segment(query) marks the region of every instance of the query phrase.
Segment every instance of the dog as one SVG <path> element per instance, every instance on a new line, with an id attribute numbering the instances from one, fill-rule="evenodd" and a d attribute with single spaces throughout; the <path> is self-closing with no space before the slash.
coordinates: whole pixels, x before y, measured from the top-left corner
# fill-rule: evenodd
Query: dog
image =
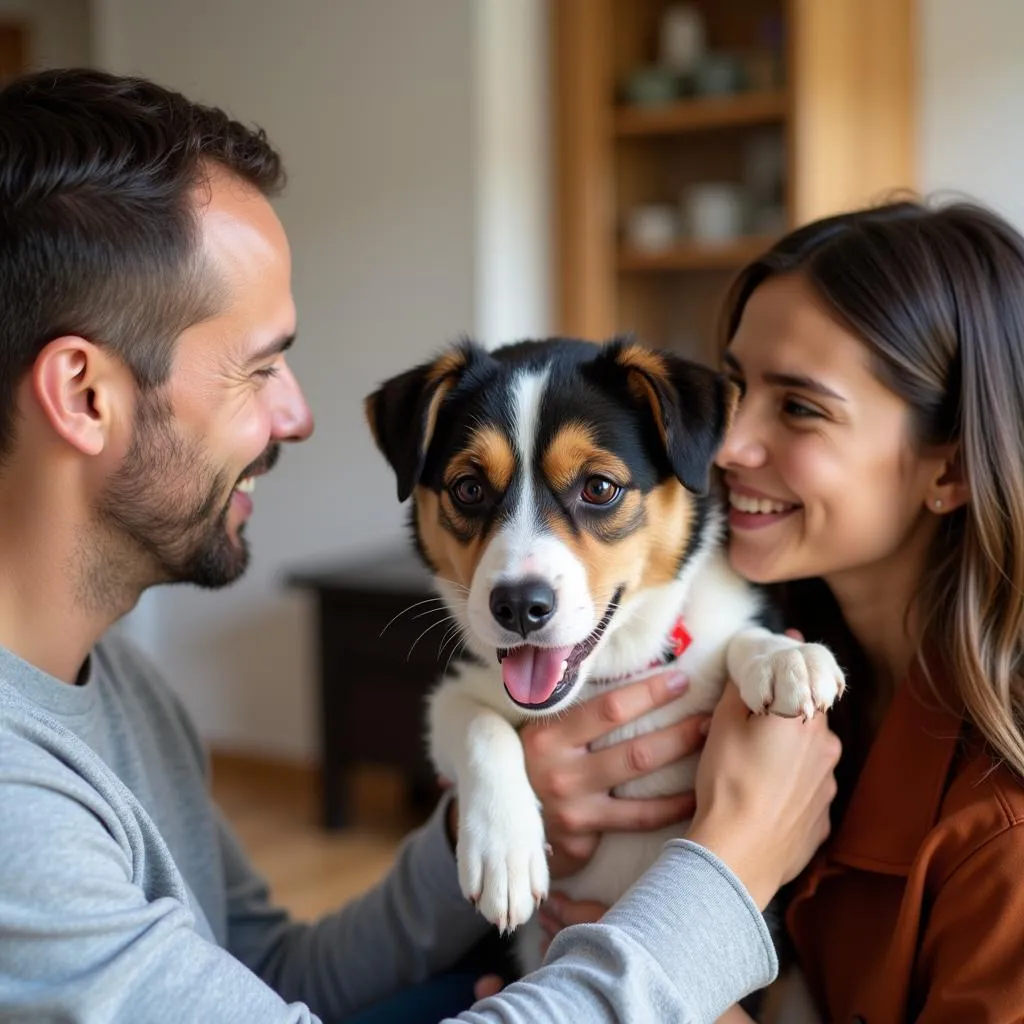
<path id="1" fill-rule="evenodd" d="M 541 964 L 541 933 L 533 915 L 550 884 L 540 804 L 529 782 L 517 729 L 523 723 L 669 667 L 685 672 L 690 682 L 680 698 L 605 737 L 608 745 L 713 709 L 730 677 L 753 712 L 810 717 L 829 708 L 844 690 L 844 675 L 829 649 L 774 633 L 765 596 L 730 569 L 724 547 L 725 501 L 713 479 L 713 459 L 738 404 L 738 389 L 726 376 L 670 352 L 657 352 L 624 337 L 600 344 L 576 338 L 519 341 L 489 352 L 469 340 L 384 383 L 366 399 L 365 413 L 378 447 L 395 472 L 399 502 L 410 498 L 414 542 L 458 626 L 472 660 L 446 675 L 428 697 L 429 751 L 438 772 L 454 782 L 459 800 L 457 860 L 461 891 L 503 932 L 515 931 L 520 966 L 528 972 Z M 655 832 L 606 834 L 586 867 L 558 884 L 571 898 L 613 903 L 653 864 L 666 841 L 686 834 L 684 824 Z M 696 754 L 616 789 L 624 797 L 670 795 L 693 789 Z"/>

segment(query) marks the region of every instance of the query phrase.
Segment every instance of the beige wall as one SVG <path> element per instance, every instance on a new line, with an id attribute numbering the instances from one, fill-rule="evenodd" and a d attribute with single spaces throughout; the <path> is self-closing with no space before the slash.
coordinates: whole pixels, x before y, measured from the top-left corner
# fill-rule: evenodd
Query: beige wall
<path id="1" fill-rule="evenodd" d="M 102 0 L 96 7 L 97 56 L 114 71 L 142 73 L 262 125 L 285 156 L 291 183 L 276 205 L 292 241 L 299 338 L 290 360 L 317 418 L 313 439 L 284 453 L 277 471 L 259 483 L 249 534 L 254 552 L 253 567 L 238 585 L 217 594 L 176 587 L 149 593 L 128 625 L 163 665 L 209 740 L 301 758 L 316 752 L 311 618 L 306 602 L 282 588 L 282 574 L 298 563 L 365 550 L 390 539 L 404 544 L 403 511 L 394 500 L 394 482 L 373 448 L 362 419 L 361 400 L 379 381 L 474 327 L 475 145 L 472 90 L 474 25 L 471 0 L 292 0 L 177 0 L 173 3 Z"/>
<path id="2" fill-rule="evenodd" d="M 921 113 L 919 140 L 920 185 L 923 191 L 965 194 L 993 206 L 1024 230 L 1024 130 L 1019 109 L 1024 91 L 1024 3 L 1019 0 L 919 0 L 921 33 L 920 74 L 919 78 Z"/>
<path id="3" fill-rule="evenodd" d="M 30 31 L 30 63 L 33 68 L 87 65 L 90 61 L 90 25 L 88 0 L 0 0 L 0 20 L 25 21 Z"/>

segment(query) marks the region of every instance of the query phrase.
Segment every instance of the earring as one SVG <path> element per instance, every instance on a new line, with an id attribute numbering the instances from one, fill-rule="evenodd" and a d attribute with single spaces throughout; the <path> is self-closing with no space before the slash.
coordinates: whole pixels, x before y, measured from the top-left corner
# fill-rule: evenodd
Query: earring
<path id="1" fill-rule="evenodd" d="M 934 508 L 937 510 L 941 510 L 943 506 L 943 503 L 941 499 L 935 499 L 934 504 Z"/>

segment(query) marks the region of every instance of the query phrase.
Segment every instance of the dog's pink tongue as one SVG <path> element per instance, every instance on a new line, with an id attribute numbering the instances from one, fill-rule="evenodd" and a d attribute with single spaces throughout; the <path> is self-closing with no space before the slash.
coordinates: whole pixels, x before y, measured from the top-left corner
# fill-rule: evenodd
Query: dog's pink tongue
<path id="1" fill-rule="evenodd" d="M 549 699 L 562 676 L 562 665 L 572 651 L 572 647 L 542 648 L 525 645 L 509 651 L 501 663 L 504 684 L 511 697 L 520 704 L 529 705 L 542 704 Z"/>

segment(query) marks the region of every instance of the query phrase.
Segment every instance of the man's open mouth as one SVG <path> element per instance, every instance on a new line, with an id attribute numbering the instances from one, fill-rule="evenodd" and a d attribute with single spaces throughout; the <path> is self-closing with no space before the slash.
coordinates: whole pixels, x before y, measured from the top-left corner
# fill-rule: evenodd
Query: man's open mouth
<path id="1" fill-rule="evenodd" d="M 532 710 L 542 710 L 556 704 L 575 682 L 582 662 L 590 655 L 605 632 L 619 604 L 624 588 L 620 586 L 594 630 L 581 642 L 573 646 L 543 647 L 526 644 L 511 648 L 497 648 L 497 657 L 502 669 L 503 682 L 510 699 L 518 706 Z"/>

